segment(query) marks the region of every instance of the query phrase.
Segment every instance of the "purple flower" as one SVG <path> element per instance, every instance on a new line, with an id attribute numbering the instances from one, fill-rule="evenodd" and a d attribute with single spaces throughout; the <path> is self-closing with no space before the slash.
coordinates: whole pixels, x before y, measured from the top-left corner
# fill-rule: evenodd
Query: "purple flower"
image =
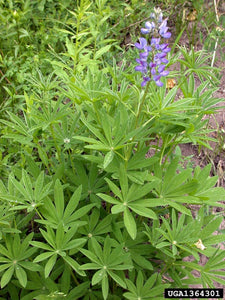
<path id="1" fill-rule="evenodd" d="M 149 21 L 145 23 L 145 28 L 151 31 L 151 30 L 155 28 L 155 23 L 153 22 L 149 22 Z"/>
<path id="2" fill-rule="evenodd" d="M 164 86 L 163 85 L 163 83 L 159 80 L 154 82 L 156 83 L 156 85 L 160 87 Z"/>
<path id="3" fill-rule="evenodd" d="M 156 74 L 156 69 L 154 68 L 151 69 L 151 74 L 154 75 Z"/>
<path id="4" fill-rule="evenodd" d="M 171 37 L 171 33 L 166 31 L 168 31 L 167 23 L 167 19 L 165 19 L 161 24 L 159 27 L 159 33 L 162 37 L 167 39 Z"/>
<path id="5" fill-rule="evenodd" d="M 162 20 L 163 16 L 162 12 L 160 12 L 160 14 L 158 16 L 158 23 L 162 23 L 163 19 Z"/>
<path id="6" fill-rule="evenodd" d="M 140 52 L 139 58 L 135 60 L 138 64 L 135 68 L 135 70 L 141 72 L 143 75 L 143 80 L 140 86 L 144 87 L 152 78 L 156 85 L 160 87 L 164 85 L 160 78 L 169 75 L 169 71 L 165 70 L 166 65 L 168 61 L 166 57 L 167 53 L 171 51 L 171 48 L 168 47 L 168 43 L 160 43 L 162 38 L 166 39 L 170 38 L 171 34 L 168 30 L 167 23 L 167 19 L 163 19 L 163 15 L 160 8 L 155 8 L 153 13 L 151 13 L 150 18 L 151 20 L 146 22 L 144 28 L 141 28 L 141 34 L 151 34 L 150 45 L 148 44 L 148 40 L 142 37 L 139 39 L 139 43 L 135 43 L 135 46 Z"/>
<path id="7" fill-rule="evenodd" d="M 155 19 L 155 13 L 151 13 L 150 16 L 151 19 Z"/>
<path id="8" fill-rule="evenodd" d="M 160 38 L 154 38 L 154 36 L 151 40 L 151 45 L 156 47 L 159 46 L 160 40 Z"/>
<path id="9" fill-rule="evenodd" d="M 150 77 L 148 77 L 144 76 L 143 79 L 142 83 L 141 84 L 142 88 L 143 87 L 148 83 L 146 82 L 150 81 Z"/>
<path id="10" fill-rule="evenodd" d="M 160 65 L 158 68 L 158 72 L 160 73 L 164 71 L 165 67 L 165 65 Z"/>
<path id="11" fill-rule="evenodd" d="M 144 48 L 147 47 L 147 40 L 144 38 L 139 38 L 140 43 L 135 43 L 135 47 L 140 50 L 146 49 Z"/>

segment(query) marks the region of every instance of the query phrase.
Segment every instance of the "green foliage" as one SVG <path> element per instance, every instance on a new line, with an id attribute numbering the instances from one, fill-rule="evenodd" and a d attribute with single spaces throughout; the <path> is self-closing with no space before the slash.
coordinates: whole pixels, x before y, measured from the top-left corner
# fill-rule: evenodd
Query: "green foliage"
<path id="1" fill-rule="evenodd" d="M 215 234 L 223 220 L 222 215 L 210 213 L 213 207 L 224 207 L 225 193 L 223 187 L 215 187 L 218 177 L 210 177 L 211 165 L 193 168 L 190 162 L 186 168 L 178 145 L 192 143 L 210 148 L 209 141 L 216 141 L 208 136 L 207 122 L 203 117 L 214 113 L 222 99 L 215 98 L 214 93 L 219 87 L 218 69 L 210 66 L 211 54 L 177 45 L 186 28 L 184 24 L 172 48 L 169 65 L 177 65 L 178 69 L 170 72 L 171 78 L 176 77 L 176 85 L 170 89 L 164 79 L 164 87 L 158 88 L 150 81 L 146 91 L 142 91 L 140 75 L 133 72 L 136 53 L 132 46 L 137 40 L 136 34 L 137 26 L 148 17 L 152 7 L 151 1 L 114 1 L 106 0 L 56 1 L 0 0 L 1 31 L 0 36 L 1 51 L 0 56 L 1 79 L 0 158 L 0 299 L 31 300 L 54 299 L 162 299 L 166 287 L 186 288 L 190 285 L 200 284 L 204 287 L 214 288 L 214 282 L 225 284 L 224 261 L 225 254 L 219 247 L 224 241 L 224 233 Z M 180 14 L 187 1 L 158 1 L 162 8 L 165 4 L 173 8 L 177 2 Z M 198 13 L 197 26 L 202 12 L 201 5 L 188 0 Z M 200 256 L 205 256 L 207 261 L 203 266 L 200 262 Z M 197 31 L 193 28 L 190 41 Z M 198 270 L 199 276 L 192 275 L 194 270 Z"/>

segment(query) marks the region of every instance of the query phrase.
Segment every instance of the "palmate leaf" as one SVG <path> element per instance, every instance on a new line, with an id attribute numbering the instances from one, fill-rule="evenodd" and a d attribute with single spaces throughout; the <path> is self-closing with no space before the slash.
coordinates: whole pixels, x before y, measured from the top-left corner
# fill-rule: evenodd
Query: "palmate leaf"
<path id="1" fill-rule="evenodd" d="M 81 266 L 64 251 L 72 249 L 77 249 L 81 247 L 86 243 L 86 239 L 81 238 L 75 239 L 74 235 L 77 229 L 77 227 L 71 229 L 65 232 L 64 227 L 62 223 L 60 223 L 57 228 L 55 233 L 50 227 L 47 228 L 47 232 L 41 229 L 40 228 L 41 233 L 50 247 L 42 242 L 31 242 L 29 243 L 35 247 L 47 250 L 48 251 L 39 255 L 35 258 L 34 262 L 42 261 L 48 259 L 48 260 L 45 266 L 45 278 L 47 278 L 49 274 L 53 269 L 56 263 L 59 256 L 75 270 L 80 276 L 85 276 L 85 273 L 78 268 Z"/>
<path id="2" fill-rule="evenodd" d="M 127 299 L 131 300 L 138 299 L 163 299 L 163 294 L 164 290 L 170 286 L 170 284 L 162 284 L 162 279 L 160 275 L 154 274 L 144 283 L 144 280 L 143 275 L 141 271 L 139 271 L 138 274 L 136 281 L 136 286 L 130 279 L 126 279 L 126 281 L 129 292 L 126 292 L 122 295 Z"/>
<path id="3" fill-rule="evenodd" d="M 137 232 L 136 223 L 133 215 L 131 211 L 145 217 L 150 218 L 156 219 L 157 217 L 153 210 L 149 209 L 149 202 L 144 199 L 145 195 L 149 193 L 153 190 L 154 186 L 157 185 L 157 180 L 151 178 L 152 182 L 143 185 L 139 185 L 134 183 L 129 187 L 128 178 L 126 171 L 123 165 L 121 163 L 119 172 L 120 190 L 111 180 L 107 179 L 106 180 L 108 184 L 111 189 L 119 199 L 102 193 L 96 194 L 101 198 L 107 202 L 114 204 L 111 210 L 113 214 L 123 213 L 124 220 L 124 224 L 131 237 L 135 239 Z M 152 203 L 156 203 L 153 200 Z M 161 203 L 158 205 L 162 205 L 162 201 Z"/>
<path id="4" fill-rule="evenodd" d="M 82 207 L 78 209 L 76 209 L 79 203 L 81 197 L 82 187 L 81 185 L 75 190 L 68 203 L 66 207 L 64 205 L 65 200 L 64 199 L 63 188 L 59 180 L 57 178 L 54 190 L 54 202 L 49 198 L 46 199 L 45 204 L 40 210 L 45 219 L 46 220 L 37 220 L 37 222 L 48 225 L 55 229 L 60 223 L 64 224 L 64 228 L 68 229 L 70 227 L 76 223 L 77 225 L 82 224 L 82 221 L 79 221 L 81 217 L 88 213 L 96 204 L 89 204 Z"/>
<path id="5" fill-rule="evenodd" d="M 100 269 L 92 276 L 92 284 L 96 284 L 101 282 L 103 296 L 106 300 L 108 293 L 108 275 L 119 284 L 123 287 L 127 287 L 123 279 L 117 271 L 118 270 L 125 270 L 130 269 L 134 266 L 125 263 L 128 259 L 130 255 L 124 252 L 120 244 L 113 240 L 108 236 L 107 236 L 104 242 L 104 246 L 103 247 L 99 244 L 95 238 L 92 238 L 89 247 L 91 251 L 84 249 L 79 250 L 93 262 L 92 264 L 88 263 L 81 266 L 80 267 L 81 270 L 86 270 L 87 268 L 95 270 Z"/>

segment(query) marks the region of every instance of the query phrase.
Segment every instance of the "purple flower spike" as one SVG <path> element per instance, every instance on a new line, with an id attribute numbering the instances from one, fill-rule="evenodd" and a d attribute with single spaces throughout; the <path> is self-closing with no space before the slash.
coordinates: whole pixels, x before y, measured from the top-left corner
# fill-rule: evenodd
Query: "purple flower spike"
<path id="1" fill-rule="evenodd" d="M 134 69 L 142 73 L 143 82 L 142 80 L 141 85 L 143 88 L 152 78 L 157 86 L 162 87 L 164 83 L 159 79 L 168 75 L 169 71 L 165 70 L 166 64 L 168 63 L 167 54 L 172 49 L 168 47 L 168 43 L 160 43 L 162 38 L 167 39 L 171 37 L 171 33 L 168 30 L 167 23 L 167 19 L 163 20 L 163 16 L 162 12 L 160 8 L 155 8 L 153 13 L 151 13 L 150 17 L 150 21 L 147 21 L 144 28 L 141 28 L 141 34 L 150 34 L 150 45 L 148 45 L 148 40 L 142 37 L 139 39 L 139 43 L 135 43 L 135 47 L 140 50 L 140 54 L 136 61 L 138 64 Z"/>

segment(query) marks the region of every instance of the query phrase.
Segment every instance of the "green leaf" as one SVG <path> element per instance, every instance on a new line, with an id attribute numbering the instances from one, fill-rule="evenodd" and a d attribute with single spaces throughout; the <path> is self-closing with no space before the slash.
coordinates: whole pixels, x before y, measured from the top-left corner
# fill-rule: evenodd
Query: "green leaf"
<path id="1" fill-rule="evenodd" d="M 59 249 L 63 248 L 62 247 L 63 240 L 64 236 L 64 228 L 62 223 L 61 221 L 58 225 L 56 232 L 56 238 L 55 243 L 56 241 L 56 247 Z"/>
<path id="2" fill-rule="evenodd" d="M 84 206 L 71 215 L 69 219 L 68 217 L 68 222 L 71 222 L 76 220 L 87 214 L 95 205 L 96 204 L 90 204 L 85 206 Z"/>
<path id="3" fill-rule="evenodd" d="M 40 229 L 40 231 L 44 238 L 48 243 L 49 244 L 54 248 L 56 247 L 55 242 L 55 236 L 53 230 L 49 227 L 47 227 L 47 232 L 42 229 Z"/>
<path id="4" fill-rule="evenodd" d="M 94 56 L 95 59 L 99 59 L 102 55 L 108 52 L 111 47 L 111 45 L 107 45 L 103 47 L 96 52 Z"/>
<path id="5" fill-rule="evenodd" d="M 112 151 L 110 151 L 106 154 L 104 159 L 103 166 L 104 169 L 110 164 L 114 157 L 114 151 L 110 150 Z"/>
<path id="6" fill-rule="evenodd" d="M 95 254 L 88 250 L 84 249 L 80 249 L 81 254 L 82 253 L 89 258 L 89 259 L 97 264 L 101 265 L 98 258 Z"/>
<path id="7" fill-rule="evenodd" d="M 53 249 L 48 245 L 41 242 L 31 241 L 30 243 L 32 246 L 46 250 L 52 251 Z"/>
<path id="8" fill-rule="evenodd" d="M 45 278 L 47 278 L 52 270 L 56 262 L 57 258 L 57 254 L 53 254 L 52 256 L 48 261 L 45 266 L 44 273 L 45 274 Z"/>
<path id="9" fill-rule="evenodd" d="M 79 267 L 80 270 L 97 270 L 103 268 L 99 265 L 94 263 L 87 263 Z"/>
<path id="10" fill-rule="evenodd" d="M 65 256 L 64 258 L 63 256 L 64 261 L 68 263 L 80 276 L 84 276 L 86 275 L 85 272 L 79 269 L 80 267 L 80 265 L 73 259 L 69 256 Z"/>
<path id="11" fill-rule="evenodd" d="M 64 199 L 63 188 L 58 178 L 55 183 L 54 192 L 54 199 L 56 207 L 57 214 L 60 220 L 61 219 L 62 219 L 63 214 L 64 210 Z"/>
<path id="12" fill-rule="evenodd" d="M 25 269 L 27 269 L 31 271 L 41 271 L 42 269 L 43 268 L 39 265 L 32 262 L 26 261 L 20 261 L 19 264 L 21 266 Z"/>
<path id="13" fill-rule="evenodd" d="M 28 193 L 30 197 L 30 199 L 33 199 L 33 193 L 32 184 L 30 178 L 25 170 L 23 168 L 22 173 L 22 180 L 26 190 Z"/>
<path id="14" fill-rule="evenodd" d="M 80 185 L 75 191 L 70 199 L 68 204 L 67 204 L 64 214 L 64 218 L 65 220 L 69 218 L 69 217 L 73 212 L 74 211 L 76 210 L 76 206 L 77 207 L 80 200 L 82 190 L 82 186 Z"/>
<path id="15" fill-rule="evenodd" d="M 102 280 L 102 292 L 104 300 L 106 300 L 108 296 L 109 287 L 108 278 L 107 276 L 104 276 Z"/>
<path id="16" fill-rule="evenodd" d="M 0 272 L 5 271 L 3 270 L 7 269 L 12 265 L 11 260 L 7 260 L 11 262 L 9 263 L 8 263 L 0 265 Z M 4 263 L 6 261 L 5 259 Z M 2 261 L 1 260 L 1 262 L 2 262 Z"/>
<path id="17" fill-rule="evenodd" d="M 107 202 L 111 203 L 112 204 L 120 204 L 122 203 L 118 200 L 110 196 L 106 195 L 102 193 L 98 193 L 97 196 L 98 196 Z"/>
<path id="18" fill-rule="evenodd" d="M 54 255 L 54 252 L 46 252 L 44 253 L 43 253 L 37 256 L 34 260 L 35 263 L 38 262 L 42 261 L 48 258 L 53 255 Z"/>
<path id="19" fill-rule="evenodd" d="M 128 191 L 128 181 L 126 171 L 124 166 L 122 163 L 120 164 L 119 175 L 120 185 L 122 193 L 124 199 L 126 199 Z"/>
<path id="20" fill-rule="evenodd" d="M 113 280 L 118 283 L 121 287 L 126 288 L 126 284 L 125 283 L 118 275 L 114 273 L 110 270 L 107 270 L 108 273 Z"/>
<path id="21" fill-rule="evenodd" d="M 201 239 L 203 239 L 208 238 L 211 234 L 217 230 L 218 230 L 219 227 L 223 220 L 223 217 L 221 216 L 216 218 L 205 226 L 201 232 Z"/>
<path id="22" fill-rule="evenodd" d="M 105 275 L 105 274 L 104 270 L 101 269 L 96 272 L 95 273 L 92 278 L 92 285 L 94 285 L 100 282 L 101 280 L 102 282 L 102 280 Z"/>
<path id="23" fill-rule="evenodd" d="M 37 201 L 42 193 L 43 184 L 44 182 L 44 172 L 42 171 L 39 175 L 35 183 L 34 197 L 36 201 Z"/>
<path id="24" fill-rule="evenodd" d="M 46 167 L 48 167 L 49 162 L 48 157 L 46 153 L 42 147 L 38 146 L 37 145 L 38 150 L 38 154 L 39 154 L 41 160 L 45 166 Z"/>
<path id="25" fill-rule="evenodd" d="M 145 217 L 153 219 L 157 219 L 157 215 L 150 209 L 149 209 L 137 204 L 129 204 L 128 207 L 133 211 L 139 215 L 141 215 Z"/>
<path id="26" fill-rule="evenodd" d="M 136 224 L 134 218 L 132 214 L 129 210 L 130 209 L 126 207 L 125 211 L 124 212 L 124 224 L 129 234 L 133 240 L 136 238 L 137 231 Z"/>
<path id="27" fill-rule="evenodd" d="M 192 216 L 191 211 L 184 206 L 174 202 L 170 201 L 171 202 L 167 201 L 169 203 L 167 204 L 174 208 L 178 211 L 190 216 Z M 184 198 L 185 200 L 185 197 Z"/>
<path id="28" fill-rule="evenodd" d="M 18 279 L 20 284 L 24 287 L 27 285 L 27 275 L 24 269 L 17 264 L 15 268 L 16 275 Z"/>
<path id="29" fill-rule="evenodd" d="M 65 250 L 76 249 L 83 246 L 86 243 L 86 239 L 82 238 L 78 238 L 78 239 L 73 240 L 69 242 L 65 245 L 63 249 Z"/>
<path id="30" fill-rule="evenodd" d="M 132 254 L 132 258 L 135 263 L 140 266 L 144 269 L 153 270 L 153 267 L 150 261 L 149 261 L 142 256 L 137 253 L 133 253 L 135 254 Z"/>
<path id="31" fill-rule="evenodd" d="M 12 266 L 6 271 L 4 273 L 2 276 L 1 281 L 1 288 L 3 288 L 8 284 L 11 279 L 14 272 L 14 265 Z"/>
<path id="32" fill-rule="evenodd" d="M 105 180 L 108 184 L 113 193 L 119 198 L 122 199 L 121 191 L 120 191 L 119 187 L 110 180 L 107 178 L 105 178 Z"/>
<path id="33" fill-rule="evenodd" d="M 124 204 L 116 204 L 118 205 L 114 205 L 111 209 L 112 214 L 117 214 L 123 212 L 125 208 Z"/>

